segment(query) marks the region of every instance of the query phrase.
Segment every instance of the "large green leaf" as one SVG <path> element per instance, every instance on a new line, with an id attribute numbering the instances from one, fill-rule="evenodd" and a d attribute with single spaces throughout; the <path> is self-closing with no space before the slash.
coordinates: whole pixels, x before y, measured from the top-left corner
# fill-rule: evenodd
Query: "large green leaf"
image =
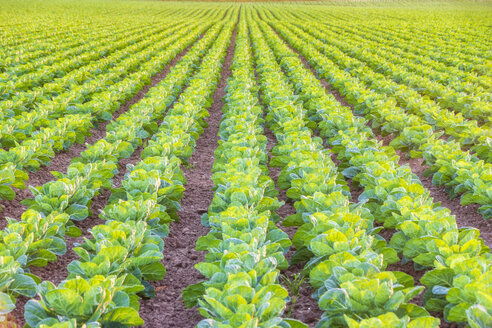
<path id="1" fill-rule="evenodd" d="M 455 274 L 453 270 L 445 268 L 446 269 L 436 269 L 428 272 L 424 274 L 420 280 L 423 285 L 428 286 L 438 286 L 451 287 Z"/>
<path id="2" fill-rule="evenodd" d="M 485 328 L 492 327 L 492 317 L 491 310 L 487 311 L 487 309 L 480 305 L 474 305 L 466 310 L 466 314 L 468 319 L 468 322 L 472 328 Z"/>
<path id="3" fill-rule="evenodd" d="M 69 289 L 55 289 L 47 292 L 45 296 L 48 303 L 53 309 L 55 312 L 67 317 L 71 317 L 75 315 L 79 315 L 80 311 L 82 308 L 83 300 L 81 296 L 74 291 Z"/>
<path id="4" fill-rule="evenodd" d="M 29 300 L 26 304 L 25 307 L 24 316 L 26 321 L 28 325 L 32 327 L 36 327 L 39 322 L 49 317 L 46 311 L 41 304 L 37 301 L 33 300 Z"/>
<path id="5" fill-rule="evenodd" d="M 138 311 L 130 307 L 119 307 L 108 312 L 104 314 L 101 320 L 105 325 L 111 323 L 117 323 L 128 326 L 136 326 L 141 325 L 145 322 L 139 317 Z"/>
<path id="6" fill-rule="evenodd" d="M 14 303 L 9 295 L 5 293 L 0 292 L 0 315 L 4 315 L 10 312 L 14 309 L 15 309 L 15 303 Z"/>
<path id="7" fill-rule="evenodd" d="M 186 307 L 190 308 L 198 304 L 198 299 L 199 299 L 204 295 L 205 291 L 205 286 L 203 282 L 195 284 L 193 284 L 188 286 L 183 290 L 182 294 L 182 298 L 184 303 Z"/>
<path id="8" fill-rule="evenodd" d="M 154 262 L 141 267 L 140 266 L 140 271 L 142 275 L 146 280 L 155 281 L 162 280 L 166 274 L 166 270 L 164 266 L 161 262 Z"/>
<path id="9" fill-rule="evenodd" d="M 18 274 L 14 276 L 14 280 L 9 287 L 9 289 L 13 292 L 23 295 L 27 297 L 34 297 L 36 294 L 36 287 L 37 285 L 33 278 L 29 276 L 22 274 Z"/>
<path id="10" fill-rule="evenodd" d="M 287 322 L 289 324 L 290 328 L 306 328 L 310 327 L 308 325 L 301 322 L 301 321 L 294 319 L 288 318 L 283 320 L 285 321 L 283 322 Z"/>
<path id="11" fill-rule="evenodd" d="M 0 198 L 2 198 L 8 200 L 13 200 L 15 197 L 15 192 L 8 186 L 1 186 L 0 184 Z"/>

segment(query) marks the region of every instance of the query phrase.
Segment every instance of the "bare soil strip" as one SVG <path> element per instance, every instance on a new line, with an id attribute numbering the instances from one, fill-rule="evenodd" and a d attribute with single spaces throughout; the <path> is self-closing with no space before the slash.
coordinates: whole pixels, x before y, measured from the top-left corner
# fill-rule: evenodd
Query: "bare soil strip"
<path id="1" fill-rule="evenodd" d="M 163 280 L 153 283 L 156 289 L 156 297 L 152 299 L 142 300 L 141 305 L 140 315 L 145 321 L 144 327 L 153 328 L 157 327 L 176 328 L 194 327 L 202 319 L 196 307 L 189 309 L 185 307 L 182 301 L 181 294 L 184 288 L 191 284 L 197 283 L 204 278 L 193 266 L 204 260 L 204 252 L 196 251 L 195 247 L 198 237 L 208 234 L 208 229 L 201 224 L 201 214 L 208 212 L 208 208 L 213 198 L 212 165 L 214 161 L 214 151 L 218 144 L 218 135 L 220 122 L 222 118 L 222 107 L 224 103 L 222 99 L 225 95 L 227 80 L 231 73 L 230 67 L 233 59 L 237 27 L 235 27 L 222 70 L 220 83 L 214 93 L 212 106 L 209 111 L 210 115 L 207 120 L 208 126 L 198 140 L 195 150 L 190 160 L 191 167 L 182 169 L 188 182 L 181 203 L 182 209 L 179 213 L 179 222 L 171 222 L 169 235 L 165 240 L 164 258 L 162 262 L 168 270 Z"/>
<path id="2" fill-rule="evenodd" d="M 82 230 L 82 236 L 75 238 L 66 236 L 67 251 L 64 255 L 60 256 L 56 262 L 51 262 L 45 267 L 31 267 L 31 272 L 37 276 L 43 281 L 50 281 L 57 285 L 68 276 L 67 265 L 79 257 L 73 252 L 74 244 L 83 242 L 83 237 L 91 237 L 89 229 L 99 224 L 104 224 L 104 221 L 98 217 L 100 210 L 104 209 L 111 195 L 111 191 L 107 189 L 101 189 L 100 194 L 93 198 L 91 206 L 92 215 L 82 221 L 74 222 L 76 226 Z M 87 138 L 85 145 L 75 144 L 71 147 L 69 151 L 58 154 L 52 161 L 51 164 L 34 173 L 33 176 L 40 172 L 44 173 L 31 185 L 36 186 L 41 185 L 55 179 L 49 171 L 55 171 L 66 172 L 72 158 L 77 157 L 90 145 L 106 136 L 106 126 L 111 121 L 99 123 L 98 127 L 91 130 L 91 136 Z M 116 119 L 133 105 L 140 101 L 152 87 L 156 86 L 159 82 L 165 78 L 170 71 L 177 63 L 189 50 L 192 46 L 202 38 L 204 34 L 202 34 L 197 41 L 178 54 L 168 65 L 164 70 L 158 73 L 151 78 L 151 83 L 143 87 L 135 96 L 120 107 L 112 116 L 112 120 Z M 141 146 L 139 146 L 129 158 L 120 160 L 118 164 L 118 172 L 113 178 L 112 187 L 119 187 L 127 171 L 127 164 L 135 164 L 140 161 L 140 155 L 146 144 L 146 139 Z M 24 324 L 24 306 L 28 299 L 24 297 L 20 297 L 17 301 L 15 309 L 11 315 L 16 318 L 16 324 L 21 328 Z M 32 197 L 31 192 L 27 189 L 21 191 L 28 194 L 24 198 Z M 25 210 L 25 206 L 18 204 L 24 208 L 19 210 L 18 219 Z M 33 180 L 31 176 L 29 181 Z"/>

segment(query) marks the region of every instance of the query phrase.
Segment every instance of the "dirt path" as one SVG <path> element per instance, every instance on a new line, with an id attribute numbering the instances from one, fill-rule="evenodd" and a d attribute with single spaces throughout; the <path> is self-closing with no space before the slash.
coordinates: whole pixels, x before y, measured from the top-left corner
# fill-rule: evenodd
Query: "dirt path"
<path id="1" fill-rule="evenodd" d="M 179 212 L 180 221 L 171 223 L 169 237 L 165 238 L 165 246 L 163 263 L 167 270 L 165 278 L 152 284 L 156 287 L 156 297 L 152 299 L 142 300 L 140 314 L 146 323 L 143 327 L 153 328 L 157 327 L 178 328 L 195 327 L 198 322 L 203 319 L 196 308 L 189 309 L 184 306 L 181 296 L 182 291 L 190 284 L 197 283 L 204 278 L 193 266 L 204 260 L 204 252 L 195 251 L 196 242 L 199 237 L 208 234 L 208 229 L 201 224 L 201 215 L 207 212 L 214 195 L 211 169 L 214 161 L 214 151 L 217 146 L 219 126 L 222 116 L 223 99 L 227 80 L 231 73 L 230 67 L 232 62 L 237 31 L 237 26 L 233 33 L 231 42 L 227 51 L 220 82 L 213 96 L 213 104 L 209 111 L 210 115 L 207 120 L 208 126 L 198 140 L 195 150 L 190 160 L 191 168 L 183 168 L 187 183 L 181 204 L 183 209 Z"/>
<path id="2" fill-rule="evenodd" d="M 31 267 L 31 272 L 37 276 L 43 281 L 50 281 L 57 285 L 68 276 L 67 265 L 78 257 L 73 251 L 74 243 L 83 243 L 83 237 L 91 237 L 89 229 L 99 224 L 104 224 L 104 221 L 98 218 L 99 213 L 106 205 L 111 194 L 110 190 L 103 189 L 93 200 L 91 206 L 92 215 L 82 221 L 76 222 L 74 224 L 82 230 L 82 236 L 75 238 L 66 236 L 67 251 L 64 255 L 60 256 L 56 262 L 51 262 L 45 267 Z M 58 154 L 53 160 L 50 165 L 32 174 L 37 176 L 32 185 L 35 186 L 43 184 L 55 179 L 49 171 L 66 172 L 72 158 L 76 157 L 90 145 L 105 137 L 106 133 L 106 127 L 109 122 L 99 123 L 97 128 L 92 129 L 92 135 L 86 139 L 86 145 L 74 144 L 69 151 Z M 129 110 L 130 107 L 144 98 L 148 91 L 166 77 L 169 72 L 176 64 L 203 35 L 202 34 L 199 39 L 180 53 L 168 64 L 164 70 L 158 73 L 151 78 L 151 83 L 142 88 L 137 94 L 124 104 L 113 114 L 112 119 L 115 120 L 122 114 Z M 140 155 L 146 143 L 144 142 L 142 146 L 139 146 L 129 158 L 120 160 L 118 164 L 119 170 L 113 179 L 113 186 L 118 187 L 120 186 L 126 172 L 128 164 L 136 164 L 140 159 Z M 16 319 L 18 327 L 24 326 L 24 306 L 28 299 L 23 296 L 17 300 L 16 308 L 12 314 Z M 26 207 L 15 209 L 19 219 Z M 32 197 L 31 192 L 26 189 L 21 192 L 28 193 L 24 198 Z M 13 208 L 13 204 L 8 208 Z"/>

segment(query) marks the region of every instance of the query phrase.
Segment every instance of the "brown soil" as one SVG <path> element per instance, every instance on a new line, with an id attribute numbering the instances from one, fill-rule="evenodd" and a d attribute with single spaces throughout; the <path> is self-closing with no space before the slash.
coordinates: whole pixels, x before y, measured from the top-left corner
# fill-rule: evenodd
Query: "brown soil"
<path id="1" fill-rule="evenodd" d="M 287 305 L 287 312 L 292 307 L 290 318 L 296 319 L 308 325 L 309 327 L 314 328 L 320 319 L 323 313 L 319 308 L 317 301 L 311 296 L 314 292 L 308 281 L 308 276 L 300 286 L 297 297 L 294 304 L 292 306 L 292 302 L 295 297 L 290 290 L 286 287 L 285 283 L 282 282 L 289 292 L 291 300 Z M 300 274 L 304 267 L 304 264 L 297 264 L 293 265 L 290 265 L 288 269 L 281 273 L 291 281 L 294 281 L 296 275 Z"/>
<path id="2" fill-rule="evenodd" d="M 345 178 L 345 180 L 347 183 L 347 185 L 349 188 L 351 196 L 351 202 L 356 204 L 357 202 L 358 204 L 358 199 L 364 190 L 361 188 L 357 186 L 357 188 L 354 184 L 352 179 Z"/>
<path id="3" fill-rule="evenodd" d="M 384 228 L 382 223 L 375 221 L 374 222 L 374 226 L 377 227 L 382 227 L 382 230 L 377 234 L 382 237 L 389 243 L 392 237 L 395 232 L 395 229 L 390 229 Z"/>
<path id="4" fill-rule="evenodd" d="M 78 258 L 73 249 L 76 245 L 82 243 L 84 237 L 91 238 L 90 229 L 99 224 L 104 224 L 104 221 L 98 217 L 100 210 L 104 209 L 111 194 L 111 190 L 102 189 L 99 194 L 94 197 L 91 204 L 91 209 L 92 215 L 82 221 L 74 222 L 77 227 L 81 229 L 82 235 L 76 238 L 65 236 L 67 248 L 66 254 L 60 256 L 56 262 L 51 262 L 45 267 L 30 267 L 31 272 L 37 276 L 43 281 L 50 281 L 57 285 L 68 276 L 67 265 Z M 97 127 L 91 130 L 91 136 L 87 138 L 85 145 L 74 144 L 69 151 L 58 154 L 53 159 L 50 165 L 32 174 L 29 180 L 31 182 L 32 176 L 37 175 L 44 171 L 43 176 L 46 182 L 39 178 L 36 185 L 40 185 L 55 179 L 49 171 L 55 171 L 66 172 L 72 158 L 77 157 L 90 145 L 105 137 L 106 133 L 106 127 L 109 122 L 99 123 Z M 161 80 L 165 78 L 170 71 L 176 64 L 188 51 L 194 45 L 192 44 L 176 56 L 168 65 L 164 70 L 158 73 L 151 78 L 151 83 L 143 87 L 136 95 L 126 102 L 116 111 L 112 114 L 112 120 L 116 120 L 121 114 L 129 110 L 131 106 L 140 101 L 152 87 L 156 86 Z M 140 155 L 143 149 L 146 144 L 145 140 L 142 145 L 138 147 L 130 157 L 119 161 L 118 173 L 113 177 L 112 182 L 113 187 L 120 187 L 126 173 L 128 164 L 136 164 L 140 159 Z M 16 309 L 12 313 L 12 317 L 16 318 L 16 322 L 19 328 L 24 325 L 23 308 L 29 298 L 21 297 L 17 299 Z M 32 194 L 27 189 L 22 191 L 30 194 L 23 198 L 32 197 Z M 19 209 L 18 219 L 25 209 Z"/>
<path id="5" fill-rule="evenodd" d="M 227 80 L 231 73 L 230 67 L 233 59 L 235 42 L 237 31 L 235 28 L 226 56 L 220 82 L 214 93 L 212 106 L 209 111 L 210 115 L 207 120 L 208 125 L 203 134 L 198 140 L 194 153 L 190 160 L 191 167 L 182 169 L 188 182 L 181 203 L 182 209 L 179 213 L 179 221 L 171 223 L 169 236 L 165 240 L 166 244 L 163 262 L 167 270 L 166 276 L 163 280 L 151 283 L 156 287 L 156 298 L 142 300 L 140 314 L 145 322 L 144 327 L 174 327 L 178 328 L 193 327 L 202 319 L 196 307 L 189 309 L 184 306 L 181 293 L 188 285 L 197 283 L 203 280 L 203 276 L 194 268 L 195 264 L 204 261 L 204 252 L 196 251 L 194 247 L 198 238 L 207 234 L 209 230 L 201 224 L 201 215 L 207 212 L 214 195 L 211 169 L 214 161 L 214 151 L 217 146 L 219 126 L 222 116 L 223 99 Z"/>
<path id="6" fill-rule="evenodd" d="M 389 135 L 382 137 L 384 136 L 379 135 L 375 135 L 375 139 L 382 143 L 383 146 L 389 146 L 390 142 L 394 139 L 393 135 Z"/>

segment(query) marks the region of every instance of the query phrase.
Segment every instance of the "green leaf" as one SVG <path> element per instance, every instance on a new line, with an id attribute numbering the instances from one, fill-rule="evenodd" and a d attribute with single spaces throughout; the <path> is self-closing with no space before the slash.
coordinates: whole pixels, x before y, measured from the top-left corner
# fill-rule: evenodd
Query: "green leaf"
<path id="1" fill-rule="evenodd" d="M 492 309 L 492 296 L 491 292 L 492 290 L 489 286 L 489 288 L 485 288 L 484 290 L 477 291 L 476 298 L 477 296 L 478 303 L 482 305 L 486 308 L 488 309 Z"/>
<path id="2" fill-rule="evenodd" d="M 455 306 L 449 307 L 451 305 L 447 305 L 445 313 L 445 317 L 447 321 L 456 322 L 466 322 L 467 318 L 467 313 L 465 312 L 469 309 L 470 305 L 469 303 L 461 303 Z"/>
<path id="3" fill-rule="evenodd" d="M 403 272 L 399 271 L 392 271 L 392 272 L 396 277 L 398 281 L 398 283 L 402 285 L 407 288 L 409 287 L 413 287 L 414 285 L 414 280 L 412 276 Z"/>
<path id="4" fill-rule="evenodd" d="M 81 297 L 74 291 L 69 289 L 55 289 L 47 292 L 45 296 L 49 304 L 54 310 L 56 312 L 64 316 L 70 317 L 78 313 L 82 306 L 83 301 Z"/>
<path id="5" fill-rule="evenodd" d="M 447 304 L 446 300 L 442 299 L 434 298 L 432 298 L 425 301 L 425 308 L 429 311 L 434 312 L 438 312 L 442 311 L 446 304 Z"/>
<path id="6" fill-rule="evenodd" d="M 67 227 L 65 232 L 66 236 L 73 237 L 80 237 L 82 234 L 82 230 L 75 226 L 70 226 L 68 227 Z"/>
<path id="7" fill-rule="evenodd" d="M 360 173 L 360 169 L 358 167 L 354 166 L 352 166 L 342 171 L 342 174 L 347 178 L 351 179 L 355 177 L 356 175 Z"/>
<path id="8" fill-rule="evenodd" d="M 282 220 L 282 225 L 286 227 L 296 226 L 300 226 L 304 223 L 301 215 L 294 214 L 289 216 Z"/>
<path id="9" fill-rule="evenodd" d="M 36 294 L 36 287 L 37 285 L 35 281 L 29 276 L 27 276 L 23 274 L 18 274 L 14 276 L 14 280 L 10 286 L 9 285 L 9 289 L 13 292 L 29 297 L 34 297 Z"/>
<path id="10" fill-rule="evenodd" d="M 15 309 L 15 305 L 11 298 L 8 294 L 0 292 L 0 315 L 4 315 L 14 310 Z"/>
<path id="11" fill-rule="evenodd" d="M 326 292 L 322 295 L 319 301 L 319 306 L 322 310 L 329 311 L 334 311 L 336 312 L 347 309 L 346 301 L 349 297 L 344 289 L 336 288 L 332 288 Z"/>
<path id="12" fill-rule="evenodd" d="M 108 312 L 104 314 L 101 320 L 104 324 L 113 323 L 117 323 L 128 326 L 136 326 L 144 324 L 144 320 L 139 317 L 138 311 L 130 307 L 119 307 Z"/>
<path id="13" fill-rule="evenodd" d="M 413 319 L 421 317 L 424 317 L 429 316 L 429 313 L 423 308 L 419 306 L 414 304 L 408 303 L 409 304 L 404 304 L 398 309 L 397 313 L 401 318 L 405 315 Z"/>
<path id="14" fill-rule="evenodd" d="M 429 287 L 432 286 L 440 286 L 451 287 L 452 285 L 453 279 L 455 275 L 454 270 L 446 268 L 444 269 L 436 269 L 428 272 L 424 274 L 420 280 L 422 284 Z"/>
<path id="15" fill-rule="evenodd" d="M 203 251 L 207 251 L 211 248 L 220 246 L 220 240 L 211 233 L 210 233 L 205 236 L 203 236 L 199 237 L 196 243 L 196 250 Z"/>
<path id="16" fill-rule="evenodd" d="M 217 272 L 220 272 L 220 270 L 218 266 L 212 263 L 200 262 L 195 265 L 195 268 L 202 273 L 205 277 L 210 278 Z"/>
<path id="17" fill-rule="evenodd" d="M 480 305 L 473 305 L 467 310 L 466 311 L 467 316 L 469 325 L 473 328 L 485 328 L 492 327 L 492 315 L 487 312 L 487 309 Z"/>
<path id="18" fill-rule="evenodd" d="M 15 192 L 8 186 L 0 186 L 0 198 L 2 198 L 8 200 L 13 200 L 15 197 Z"/>
<path id="19" fill-rule="evenodd" d="M 310 327 L 306 324 L 305 324 L 298 320 L 289 318 L 284 319 L 284 321 L 290 325 L 290 328 L 308 328 Z"/>
<path id="20" fill-rule="evenodd" d="M 393 249 L 389 247 L 385 247 L 379 251 L 383 256 L 384 263 L 387 265 L 395 263 L 397 263 L 400 259 L 398 256 L 397 252 Z"/>
<path id="21" fill-rule="evenodd" d="M 164 266 L 161 262 L 156 262 L 140 267 L 140 272 L 141 270 L 142 275 L 146 280 L 155 281 L 162 280 L 166 274 L 166 270 Z"/>
<path id="22" fill-rule="evenodd" d="M 28 325 L 32 327 L 36 327 L 40 321 L 44 320 L 44 319 L 48 318 L 48 315 L 41 304 L 37 301 L 33 300 L 30 300 L 26 303 L 25 308 L 24 316 Z"/>
<path id="23" fill-rule="evenodd" d="M 296 251 L 292 257 L 291 260 L 291 265 L 292 265 L 305 262 L 312 258 L 315 255 L 306 247 L 301 247 L 300 249 L 296 250 Z"/>
<path id="24" fill-rule="evenodd" d="M 423 328 L 421 327 L 430 328 L 438 328 L 439 326 L 440 320 L 437 318 L 428 316 L 424 316 L 424 317 L 415 318 L 415 319 L 408 323 L 407 328 Z"/>
<path id="25" fill-rule="evenodd" d="M 203 282 L 195 284 L 193 284 L 188 286 L 183 290 L 182 294 L 182 298 L 184 303 L 186 307 L 191 308 L 196 305 L 197 305 L 199 299 L 204 295 L 205 291 L 205 286 Z"/>

